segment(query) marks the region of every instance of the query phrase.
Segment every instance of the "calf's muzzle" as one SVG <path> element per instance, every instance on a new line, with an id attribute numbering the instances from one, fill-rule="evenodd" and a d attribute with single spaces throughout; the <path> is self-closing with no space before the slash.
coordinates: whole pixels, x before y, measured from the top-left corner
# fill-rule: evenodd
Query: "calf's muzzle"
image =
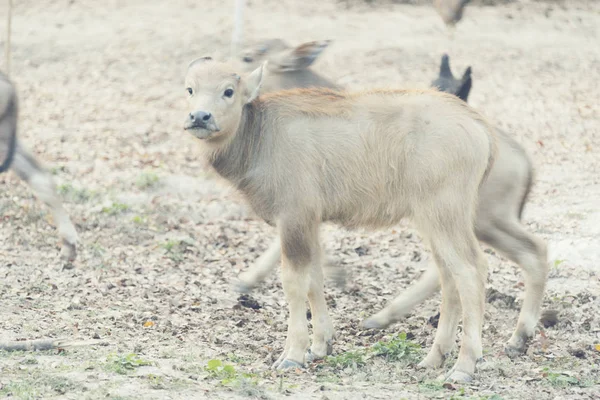
<path id="1" fill-rule="evenodd" d="M 216 132 L 219 131 L 213 116 L 211 113 L 203 111 L 194 111 L 189 114 L 184 124 L 184 130 L 204 130 L 212 132 Z"/>

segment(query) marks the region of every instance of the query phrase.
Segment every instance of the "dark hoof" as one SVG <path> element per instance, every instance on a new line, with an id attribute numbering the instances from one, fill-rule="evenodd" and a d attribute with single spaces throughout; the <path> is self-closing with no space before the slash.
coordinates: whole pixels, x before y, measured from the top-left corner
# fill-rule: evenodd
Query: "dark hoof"
<path id="1" fill-rule="evenodd" d="M 253 287 L 245 283 L 240 280 L 237 280 L 233 285 L 235 291 L 236 291 L 242 294 L 247 294 L 251 292 L 253 288 Z"/>
<path id="2" fill-rule="evenodd" d="M 305 355 L 306 364 L 307 363 L 311 363 L 317 360 L 320 360 L 333 353 L 333 340 L 331 339 L 326 341 L 326 354 L 321 356 L 316 354 L 311 351 L 311 349 L 308 349 Z"/>
<path id="3" fill-rule="evenodd" d="M 455 383 L 468 383 L 473 381 L 473 376 L 470 374 L 465 372 L 459 371 L 451 371 L 442 379 L 446 382 Z"/>
<path id="4" fill-rule="evenodd" d="M 449 355 L 449 352 L 445 354 L 436 353 L 432 354 L 431 351 L 422 361 L 418 363 L 417 368 L 421 370 L 426 369 L 437 369 L 443 366 L 445 362 Z"/>
<path id="5" fill-rule="evenodd" d="M 386 328 L 389 324 L 384 324 L 380 322 L 375 318 L 373 316 L 362 322 L 362 327 L 366 329 L 382 329 Z"/>
<path id="6" fill-rule="evenodd" d="M 77 248 L 76 244 L 67 242 L 66 240 L 63 240 L 62 243 L 61 257 L 63 260 L 71 262 L 75 260 L 77 255 Z"/>
<path id="7" fill-rule="evenodd" d="M 277 366 L 277 370 L 286 370 L 299 368 L 300 369 L 304 368 L 305 367 L 301 364 L 295 361 L 287 359 L 285 359 Z"/>
<path id="8" fill-rule="evenodd" d="M 526 346 L 520 347 L 521 348 L 511 346 L 506 344 L 504 348 L 504 352 L 509 358 L 513 359 L 518 357 L 522 355 L 526 352 L 527 348 Z"/>
<path id="9" fill-rule="evenodd" d="M 333 352 L 333 339 L 329 339 L 331 340 L 327 340 L 326 345 L 327 343 L 327 355 L 331 355 Z"/>

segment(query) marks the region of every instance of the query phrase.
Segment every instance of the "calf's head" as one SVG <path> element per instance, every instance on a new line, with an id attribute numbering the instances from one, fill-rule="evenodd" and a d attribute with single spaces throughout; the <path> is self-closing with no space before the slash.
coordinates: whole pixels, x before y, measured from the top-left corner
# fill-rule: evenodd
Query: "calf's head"
<path id="1" fill-rule="evenodd" d="M 202 57 L 194 60 L 189 64 L 185 80 L 185 87 L 188 95 L 189 111 L 184 123 L 184 129 L 190 132 L 199 139 L 215 143 L 220 143 L 232 137 L 238 129 L 242 115 L 243 107 L 254 100 L 258 95 L 263 78 L 266 62 L 246 76 L 239 75 L 231 65 L 215 61 L 208 57 Z"/>

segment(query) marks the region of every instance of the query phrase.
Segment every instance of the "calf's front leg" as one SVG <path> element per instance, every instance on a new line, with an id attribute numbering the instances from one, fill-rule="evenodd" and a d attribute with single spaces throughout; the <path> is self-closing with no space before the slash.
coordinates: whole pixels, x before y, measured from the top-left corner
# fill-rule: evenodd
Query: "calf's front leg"
<path id="1" fill-rule="evenodd" d="M 283 369 L 303 366 L 305 361 L 305 354 L 309 345 L 308 322 L 306 316 L 306 301 L 311 293 L 311 305 L 315 305 L 318 316 L 312 315 L 318 321 L 323 311 L 327 314 L 323 299 L 318 293 L 317 285 L 311 279 L 315 268 L 320 268 L 320 265 L 315 266 L 318 262 L 320 250 L 318 240 L 318 223 L 313 220 L 294 217 L 289 220 L 283 219 L 279 222 L 282 253 L 282 282 L 289 309 L 288 329 L 285 349 L 277 361 L 273 364 L 272 368 Z M 322 319 L 323 323 L 315 327 L 315 331 L 320 330 L 328 322 Z M 322 279 L 320 289 L 322 294 Z M 314 350 L 321 352 L 320 348 Z M 324 338 L 324 334 L 318 334 Z"/>

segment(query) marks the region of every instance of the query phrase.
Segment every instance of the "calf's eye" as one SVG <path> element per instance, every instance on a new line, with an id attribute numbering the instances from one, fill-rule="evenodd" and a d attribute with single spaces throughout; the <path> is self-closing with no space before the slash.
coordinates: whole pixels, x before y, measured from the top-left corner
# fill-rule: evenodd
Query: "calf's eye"
<path id="1" fill-rule="evenodd" d="M 225 89 L 224 96 L 230 98 L 233 96 L 234 92 L 232 89 L 227 89 L 226 91 Z"/>
<path id="2" fill-rule="evenodd" d="M 186 89 L 191 96 L 193 93 L 193 92 L 192 88 L 188 88 Z"/>

